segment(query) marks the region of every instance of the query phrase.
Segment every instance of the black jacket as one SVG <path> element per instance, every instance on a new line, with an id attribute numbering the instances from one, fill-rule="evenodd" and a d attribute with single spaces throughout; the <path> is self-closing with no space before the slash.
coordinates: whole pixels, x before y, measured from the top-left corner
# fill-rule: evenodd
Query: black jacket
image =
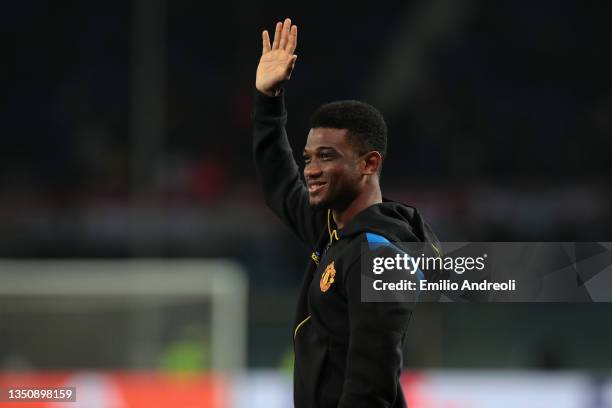
<path id="1" fill-rule="evenodd" d="M 314 408 L 405 407 L 406 403 L 399 382 L 402 364 L 402 345 L 414 304 L 404 302 L 388 303 L 362 302 L 360 287 L 360 263 L 362 244 L 372 239 L 394 242 L 436 241 L 435 237 L 414 208 L 388 200 L 368 208 L 356 215 L 343 229 L 337 230 L 328 210 L 313 210 L 309 205 L 308 194 L 291 150 L 285 129 L 287 114 L 285 110 L 283 96 L 269 97 L 255 91 L 254 122 L 254 155 L 256 167 L 267 204 L 298 237 L 313 250 L 304 278 L 299 297 L 293 335 L 295 355 L 294 380 L 294 402 L 296 408 Z"/>

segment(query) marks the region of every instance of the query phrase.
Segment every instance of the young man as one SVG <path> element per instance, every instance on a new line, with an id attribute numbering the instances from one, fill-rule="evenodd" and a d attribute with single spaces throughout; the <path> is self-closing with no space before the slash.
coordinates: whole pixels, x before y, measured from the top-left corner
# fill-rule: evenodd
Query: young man
<path id="1" fill-rule="evenodd" d="M 294 382 L 295 408 L 330 407 L 356 408 L 361 407 L 406 407 L 399 380 L 402 366 L 402 346 L 413 304 L 402 302 L 361 302 L 361 244 L 425 241 L 436 241 L 435 237 L 414 208 L 382 198 L 379 182 L 380 172 L 386 152 L 386 125 L 380 113 L 370 105 L 355 101 L 342 101 L 324 105 L 315 112 L 304 151 L 305 166 L 304 170 L 305 186 L 294 160 L 285 129 L 287 114 L 284 107 L 282 84 L 289 79 L 296 62 L 297 27 L 288 19 L 277 24 L 272 45 L 267 31 L 263 31 L 263 52 L 257 69 L 254 114 L 254 151 L 255 163 L 267 203 L 295 234 L 313 250 L 299 297 L 293 335 L 295 355 Z"/>

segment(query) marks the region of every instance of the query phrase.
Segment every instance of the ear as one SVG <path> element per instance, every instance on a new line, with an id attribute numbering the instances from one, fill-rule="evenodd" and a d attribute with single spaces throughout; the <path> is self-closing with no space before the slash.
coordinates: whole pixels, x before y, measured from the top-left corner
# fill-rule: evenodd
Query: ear
<path id="1" fill-rule="evenodd" d="M 376 151 L 372 151 L 366 154 L 365 154 L 363 159 L 364 163 L 362 174 L 369 175 L 377 173 L 379 169 L 382 164 L 382 157 L 380 153 Z"/>

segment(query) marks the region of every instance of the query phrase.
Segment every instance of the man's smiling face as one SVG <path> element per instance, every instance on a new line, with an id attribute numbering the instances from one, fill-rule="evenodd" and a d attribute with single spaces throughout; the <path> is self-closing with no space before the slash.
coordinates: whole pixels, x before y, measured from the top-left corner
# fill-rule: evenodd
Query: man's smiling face
<path id="1" fill-rule="evenodd" d="M 358 164 L 358 155 L 356 147 L 351 142 L 346 129 L 324 128 L 312 128 L 309 133 L 304 151 L 305 166 L 304 171 L 304 176 L 308 189 L 311 206 L 338 209 L 343 209 L 358 196 L 361 186 L 361 174 Z"/>

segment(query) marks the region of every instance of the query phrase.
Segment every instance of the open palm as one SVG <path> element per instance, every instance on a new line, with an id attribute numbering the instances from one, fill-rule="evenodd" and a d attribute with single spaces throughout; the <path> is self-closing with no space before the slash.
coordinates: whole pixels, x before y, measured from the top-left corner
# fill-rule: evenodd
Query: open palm
<path id="1" fill-rule="evenodd" d="M 297 26 L 291 25 L 291 21 L 288 17 L 283 23 L 279 22 L 276 25 L 273 43 L 270 45 L 270 38 L 266 29 L 262 33 L 262 43 L 263 41 L 262 53 L 257 70 L 256 77 L 256 88 L 261 92 L 270 96 L 277 95 L 280 91 L 280 86 L 290 78 L 297 56 L 293 54 L 297 44 Z"/>

